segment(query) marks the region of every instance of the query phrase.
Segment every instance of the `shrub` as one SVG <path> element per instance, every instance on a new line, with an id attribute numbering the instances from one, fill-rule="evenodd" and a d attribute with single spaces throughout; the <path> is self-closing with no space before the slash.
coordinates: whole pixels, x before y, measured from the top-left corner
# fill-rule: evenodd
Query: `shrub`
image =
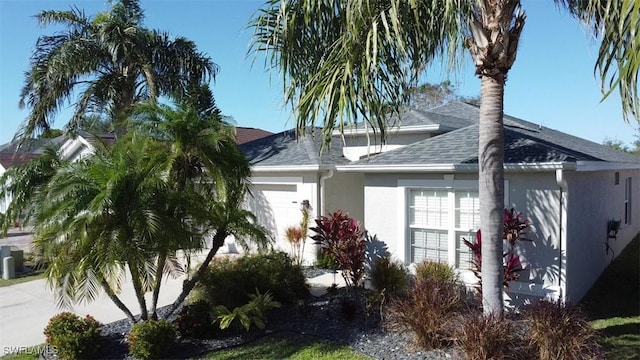
<path id="1" fill-rule="evenodd" d="M 425 279 L 418 281 L 410 288 L 406 297 L 396 299 L 391 302 L 389 308 L 388 326 L 403 330 L 412 330 L 415 334 L 415 341 L 418 346 L 426 349 L 439 348 L 446 344 L 452 337 L 453 333 L 452 322 L 456 315 L 465 309 L 465 305 L 462 288 L 455 283 Z"/>
<path id="2" fill-rule="evenodd" d="M 379 292 L 385 291 L 386 296 L 392 297 L 404 293 L 407 287 L 407 273 L 405 267 L 401 262 L 392 260 L 390 255 L 388 253 L 385 257 L 379 258 L 374 262 L 369 275 L 373 286 L 376 291 Z"/>
<path id="3" fill-rule="evenodd" d="M 175 321 L 175 325 L 181 336 L 185 337 L 205 339 L 208 338 L 213 338 L 219 331 L 219 327 L 213 325 L 213 319 L 211 315 L 213 310 L 209 304 L 201 300 L 188 305 L 184 306 L 180 313 Z"/>
<path id="4" fill-rule="evenodd" d="M 505 359 L 526 359 L 527 353 L 523 347 L 523 343 L 518 333 L 516 326 L 512 320 L 508 319 L 502 319 L 495 317 L 486 317 L 479 313 L 477 314 L 467 314 L 461 318 L 461 322 L 455 333 L 457 346 L 461 349 L 465 359 L 470 360 Z"/>
<path id="5" fill-rule="evenodd" d="M 447 264 L 431 261 L 424 261 L 417 264 L 415 269 L 416 271 L 416 279 L 418 282 L 423 280 L 428 281 L 432 281 L 453 283 L 457 282 L 457 275 L 455 271 L 452 267 Z"/>
<path id="6" fill-rule="evenodd" d="M 101 342 L 100 332 L 101 324 L 88 314 L 84 319 L 70 312 L 63 312 L 51 318 L 44 330 L 47 343 L 56 347 L 60 358 L 65 359 L 89 358 L 94 356 L 97 352 L 100 346 Z"/>
<path id="7" fill-rule="evenodd" d="M 226 329 L 233 325 L 237 328 L 243 327 L 247 332 L 254 325 L 261 329 L 265 328 L 267 320 L 266 315 L 268 311 L 281 306 L 281 304 L 273 300 L 269 292 L 262 294 L 259 293 L 250 295 L 251 299 L 248 303 L 240 307 L 236 307 L 233 311 L 229 311 L 226 307 L 221 305 L 216 307 L 217 319 L 220 323 L 220 329 Z"/>
<path id="8" fill-rule="evenodd" d="M 530 329 L 528 335 L 530 344 L 537 353 L 537 358 L 541 360 L 560 359 L 601 359 L 601 350 L 597 340 L 596 332 L 590 325 L 585 315 L 580 308 L 560 301 L 552 302 L 541 300 L 525 309 L 525 315 Z"/>
<path id="9" fill-rule="evenodd" d="M 286 304 L 294 303 L 309 295 L 309 289 L 301 267 L 292 263 L 290 258 L 285 252 L 275 252 L 268 254 L 248 255 L 234 260 L 226 258 L 214 261 L 207 270 L 196 288 L 196 298 L 204 300 L 213 307 L 221 305 L 231 309 L 247 304 L 251 300 L 250 295 L 257 291 L 261 293 L 271 293 L 275 301 Z"/>
<path id="10" fill-rule="evenodd" d="M 337 270 L 338 266 L 337 261 L 333 255 L 326 253 L 320 249 L 317 259 L 314 265 L 315 266 L 319 268 L 333 270 Z"/>
<path id="11" fill-rule="evenodd" d="M 343 270 L 343 276 L 347 287 L 358 287 L 362 282 L 364 275 L 366 251 L 366 242 L 364 238 L 364 232 L 360 223 L 350 217 L 348 213 L 338 210 L 327 217 L 323 216 L 316 220 L 316 226 L 310 229 L 316 233 L 311 238 L 321 245 L 324 252 L 333 256 L 336 260 L 339 268 Z"/>
<path id="12" fill-rule="evenodd" d="M 155 359 L 166 358 L 167 356 L 175 346 L 177 341 L 177 334 L 174 325 L 164 319 L 152 320 L 136 323 L 132 328 L 128 336 L 129 349 L 129 353 L 136 358 L 143 359 Z"/>

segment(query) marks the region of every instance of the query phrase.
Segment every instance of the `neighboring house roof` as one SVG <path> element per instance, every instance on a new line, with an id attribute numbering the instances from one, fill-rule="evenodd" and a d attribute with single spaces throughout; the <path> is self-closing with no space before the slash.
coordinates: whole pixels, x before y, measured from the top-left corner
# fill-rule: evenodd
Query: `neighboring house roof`
<path id="1" fill-rule="evenodd" d="M 532 123 L 506 115 L 504 119 L 505 147 L 505 164 L 593 161 L 640 164 L 640 157 L 620 152 L 605 146 L 558 131 L 538 126 Z M 455 102 L 434 109 L 433 111 L 448 115 L 459 114 L 474 122 L 474 124 L 460 129 L 408 145 L 402 148 L 379 154 L 353 163 L 355 165 L 415 165 L 438 164 L 478 164 L 478 130 L 479 108 L 465 103 Z"/>
<path id="2" fill-rule="evenodd" d="M 25 163 L 32 159 L 36 158 L 40 156 L 40 154 L 33 154 L 20 152 L 16 153 L 6 152 L 0 152 L 0 164 L 5 170 L 13 166 L 20 165 Z"/>
<path id="3" fill-rule="evenodd" d="M 273 134 L 273 133 L 261 129 L 245 127 L 236 127 L 236 143 L 239 145 L 259 139 L 260 139 Z"/>
<path id="4" fill-rule="evenodd" d="M 27 139 L 21 146 L 19 140 L 15 140 L 5 144 L 0 145 L 0 164 L 5 170 L 12 166 L 24 164 L 30 160 L 38 157 L 43 154 L 46 148 L 51 148 L 58 149 L 68 138 L 65 134 L 54 138 Z"/>
<path id="5" fill-rule="evenodd" d="M 333 138 L 329 148 L 323 149 L 322 154 L 320 151 L 323 141 L 322 135 L 319 128 L 313 133 L 308 133 L 302 138 L 296 139 L 295 130 L 289 130 L 246 143 L 240 146 L 242 150 L 245 154 L 251 165 L 256 166 L 285 167 L 335 165 L 340 165 L 350 163 L 347 159 L 342 156 L 342 142 L 337 138 Z"/>

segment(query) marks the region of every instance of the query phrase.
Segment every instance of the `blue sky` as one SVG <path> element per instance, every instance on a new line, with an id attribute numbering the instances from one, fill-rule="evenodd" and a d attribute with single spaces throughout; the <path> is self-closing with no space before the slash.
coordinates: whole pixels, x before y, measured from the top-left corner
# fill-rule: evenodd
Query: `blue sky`
<path id="1" fill-rule="evenodd" d="M 527 20 L 521 40 L 517 60 L 509 75 L 505 91 L 505 113 L 545 126 L 598 142 L 608 137 L 630 143 L 638 123 L 632 118 L 632 126 L 624 123 L 617 93 L 600 104 L 599 80 L 593 77 L 593 65 L 597 55 L 597 47 L 578 22 L 556 8 L 552 0 L 524 0 L 523 6 L 527 14 Z M 253 57 L 247 55 L 251 31 L 244 28 L 251 16 L 261 5 L 263 1 L 193 0 L 142 0 L 141 5 L 145 10 L 147 27 L 168 31 L 175 36 L 183 36 L 192 40 L 220 66 L 221 70 L 212 88 L 218 105 L 224 114 L 232 116 L 238 126 L 256 127 L 275 132 L 281 131 L 293 126 L 289 111 L 283 107 L 282 83 L 278 74 L 269 74 L 262 61 L 253 62 Z M 29 58 L 39 35 L 52 33 L 56 28 L 42 29 L 32 16 L 45 9 L 68 10 L 73 4 L 91 14 L 109 9 L 106 1 L 81 0 L 0 0 L 0 144 L 9 141 L 26 116 L 26 112 L 17 106 L 25 72 L 28 68 Z M 434 68 L 427 73 L 426 80 L 435 83 L 448 78 L 457 85 L 462 95 L 472 96 L 479 93 L 480 81 L 476 77 L 468 59 L 460 72 L 447 76 Z M 63 127 L 71 112 L 67 110 L 59 113 L 54 127 Z"/>

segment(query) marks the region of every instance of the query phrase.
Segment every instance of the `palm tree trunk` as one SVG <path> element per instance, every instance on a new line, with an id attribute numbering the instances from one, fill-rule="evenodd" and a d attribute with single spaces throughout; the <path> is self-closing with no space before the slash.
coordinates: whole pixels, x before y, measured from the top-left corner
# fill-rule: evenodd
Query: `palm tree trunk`
<path id="1" fill-rule="evenodd" d="M 504 74 L 498 74 L 491 77 L 484 74 L 481 79 L 481 99 L 479 126 L 479 186 L 480 218 L 482 237 L 482 249 L 481 270 L 483 305 L 485 315 L 502 316 L 503 312 L 503 266 L 502 261 L 503 243 L 502 239 L 504 199 L 504 142 L 503 119 Z"/>
<path id="2" fill-rule="evenodd" d="M 151 309 L 150 311 L 152 320 L 158 320 L 157 313 L 157 306 L 160 288 L 161 288 L 162 279 L 164 272 L 164 268 L 166 261 L 166 255 L 163 250 L 159 255 L 157 263 L 157 267 L 155 277 L 155 282 L 153 291 Z"/>
<path id="3" fill-rule="evenodd" d="M 217 230 L 212 242 L 212 248 L 205 259 L 191 279 L 183 281 L 183 289 L 181 293 L 171 306 L 165 317 L 168 317 L 175 312 L 175 311 L 182 303 L 193 289 L 208 267 L 213 258 L 219 249 L 224 243 L 224 241 L 228 235 L 225 226 L 225 230 Z"/>
<path id="4" fill-rule="evenodd" d="M 140 273 L 138 267 L 137 269 L 137 264 L 133 263 L 129 263 L 129 267 L 132 277 L 132 281 L 137 299 L 139 304 L 141 313 L 140 318 L 141 321 L 145 321 L 148 320 L 148 311 L 146 306 L 146 302 L 142 285 L 140 278 Z"/>
<path id="5" fill-rule="evenodd" d="M 107 279 L 102 279 L 101 284 L 107 295 L 118 308 L 123 311 L 132 324 L 136 322 L 134 316 L 124 303 L 123 303 L 115 293 L 106 280 Z"/>

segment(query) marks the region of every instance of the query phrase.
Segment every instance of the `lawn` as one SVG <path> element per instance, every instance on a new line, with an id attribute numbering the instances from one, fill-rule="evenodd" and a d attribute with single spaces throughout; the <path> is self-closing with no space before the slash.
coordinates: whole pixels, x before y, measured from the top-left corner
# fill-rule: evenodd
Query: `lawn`
<path id="1" fill-rule="evenodd" d="M 640 234 L 638 234 L 622 253 L 605 271 L 583 299 L 582 304 L 592 320 L 592 326 L 601 332 L 602 338 L 601 342 L 607 354 L 607 359 L 621 359 L 625 360 L 640 359 Z"/>
<path id="2" fill-rule="evenodd" d="M 295 334 L 279 334 L 265 337 L 251 344 L 245 345 L 239 347 L 215 351 L 204 355 L 202 358 L 218 360 L 271 359 L 314 360 L 318 359 L 323 360 L 329 360 L 350 359 L 361 360 L 370 359 L 369 357 L 354 351 L 347 345 L 321 340 L 317 338 Z"/>
<path id="3" fill-rule="evenodd" d="M 44 270 L 38 270 L 32 271 L 24 274 L 16 275 L 14 279 L 6 280 L 0 277 L 0 287 L 10 286 L 13 285 L 30 281 L 42 279 L 44 274 Z"/>

